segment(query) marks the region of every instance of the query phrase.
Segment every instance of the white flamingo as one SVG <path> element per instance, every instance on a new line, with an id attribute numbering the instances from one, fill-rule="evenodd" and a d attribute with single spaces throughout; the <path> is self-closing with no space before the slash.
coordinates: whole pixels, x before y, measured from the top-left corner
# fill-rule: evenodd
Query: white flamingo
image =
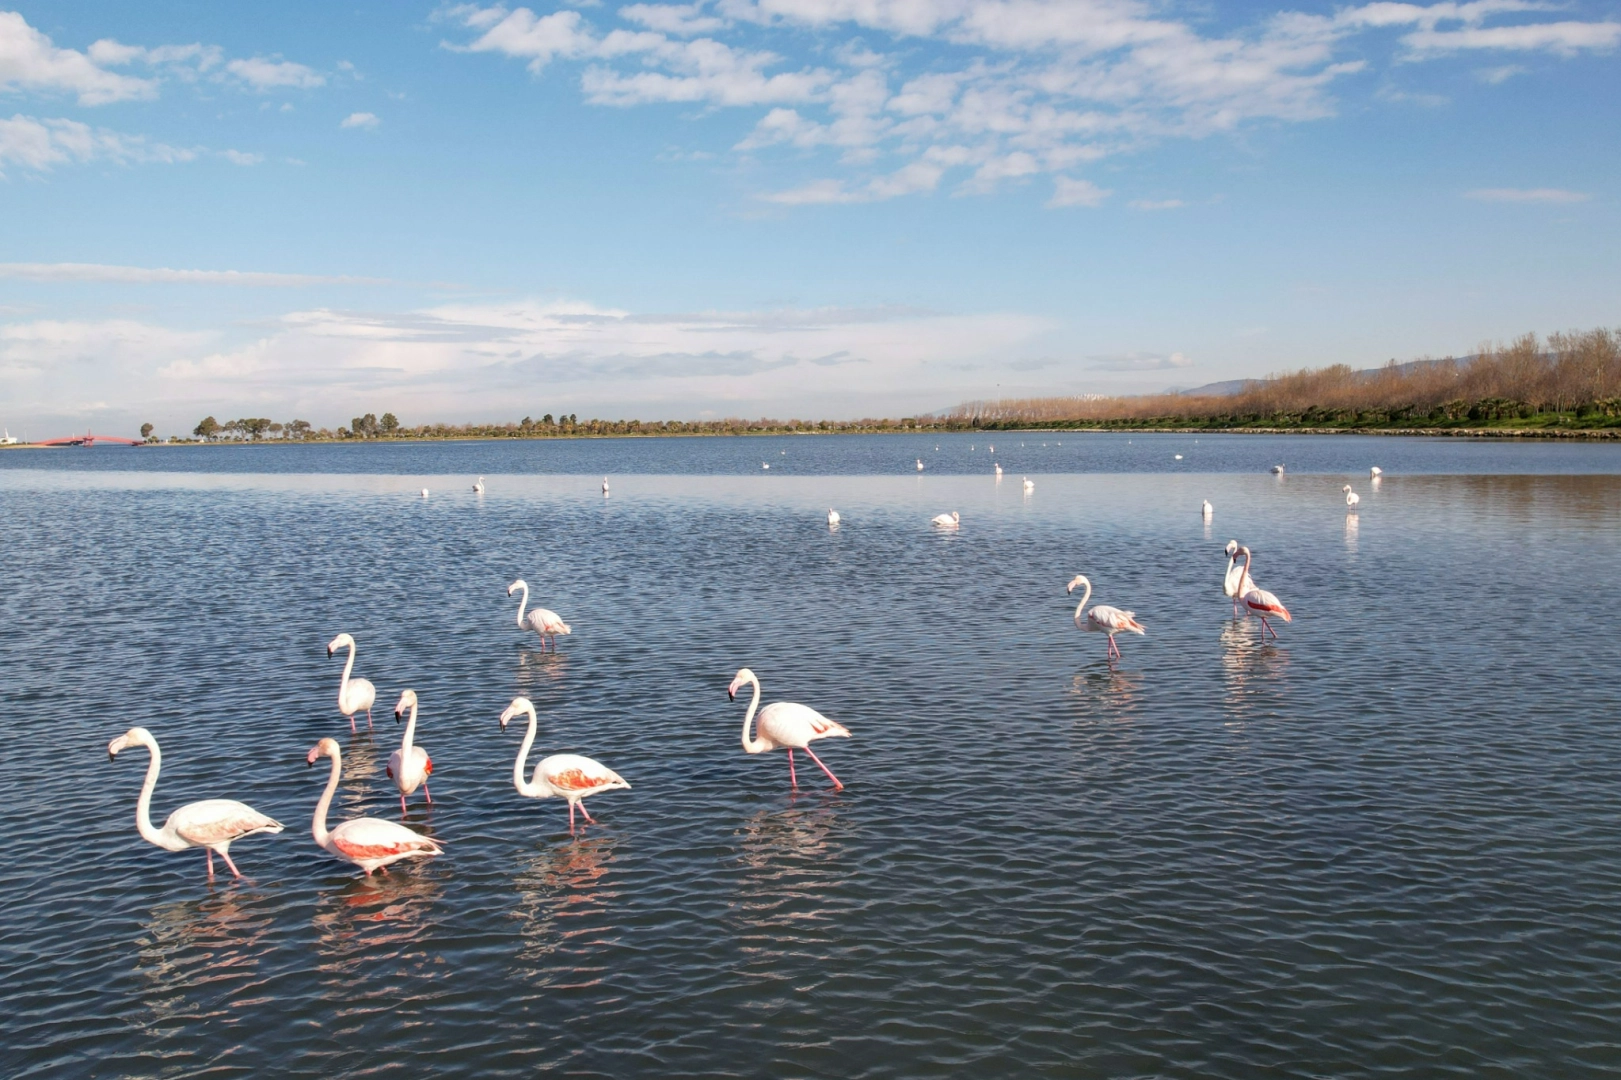
<path id="1" fill-rule="evenodd" d="M 1263 629 L 1262 638 L 1269 632 L 1277 639 L 1275 630 L 1268 621 L 1268 615 L 1280 617 L 1286 622 L 1292 622 L 1290 614 L 1278 598 L 1273 594 L 1256 586 L 1251 577 L 1252 552 L 1246 547 L 1239 547 L 1239 552 L 1244 558 L 1243 575 L 1249 587 L 1241 595 L 1246 611 L 1255 613 L 1260 617 Z"/>
<path id="2" fill-rule="evenodd" d="M 375 870 L 405 859 L 443 854 L 441 843 L 394 822 L 373 818 L 358 818 L 345 821 L 329 832 L 326 824 L 329 807 L 341 777 L 341 752 L 336 740 L 323 738 L 308 752 L 307 762 L 312 768 L 320 756 L 329 756 L 332 762 L 328 783 L 314 811 L 312 830 L 313 839 L 323 849 L 362 868 L 369 877 Z"/>
<path id="3" fill-rule="evenodd" d="M 418 704 L 417 696 L 414 690 L 406 689 L 395 708 L 396 723 L 400 720 L 408 708 L 410 714 L 400 747 L 390 755 L 386 774 L 393 779 L 400 793 L 402 816 L 406 813 L 406 797 L 421 785 L 428 803 L 432 804 L 431 794 L 426 783 L 434 768 L 431 759 L 425 748 L 414 743 Z"/>
<path id="4" fill-rule="evenodd" d="M 1240 548 L 1236 540 L 1229 540 L 1225 550 L 1228 557 L 1228 565 L 1224 576 L 1223 589 L 1225 595 L 1232 599 L 1234 619 L 1239 616 L 1239 599 L 1254 587 L 1254 582 L 1248 577 L 1247 568 L 1235 565 Z"/>
<path id="5" fill-rule="evenodd" d="M 960 527 L 960 512 L 953 511 L 948 514 L 944 513 L 937 515 L 931 519 L 931 524 L 938 527 L 954 529 Z"/>
<path id="6" fill-rule="evenodd" d="M 474 484 L 472 489 L 475 494 L 481 495 L 485 493 L 484 477 L 479 476 Z"/>
<path id="7" fill-rule="evenodd" d="M 1136 620 L 1135 613 L 1105 605 L 1098 605 L 1086 611 L 1086 605 L 1093 590 L 1089 579 L 1083 575 L 1078 575 L 1068 583 L 1066 591 L 1071 593 L 1077 585 L 1085 586 L 1083 596 L 1074 613 L 1074 622 L 1078 629 L 1106 633 L 1108 637 L 1108 652 L 1111 658 L 1120 658 L 1120 653 L 1114 636 L 1121 632 L 1131 632 L 1140 635 L 1146 635 L 1146 629 Z"/>
<path id="8" fill-rule="evenodd" d="M 1348 484 L 1343 486 L 1342 490 L 1345 494 L 1345 502 L 1347 507 L 1352 510 L 1356 510 L 1360 502 L 1360 497 L 1354 491 L 1351 486 Z"/>
<path id="9" fill-rule="evenodd" d="M 1213 506 L 1208 499 L 1202 501 L 1201 512 L 1202 517 L 1206 519 L 1213 517 Z"/>
<path id="10" fill-rule="evenodd" d="M 422 499 L 427 499 L 429 496 L 429 489 L 423 488 L 420 493 Z"/>
<path id="11" fill-rule="evenodd" d="M 523 774 L 524 764 L 536 738 L 538 722 L 534 706 L 527 697 L 518 696 L 499 717 L 503 732 L 513 717 L 527 712 L 528 728 L 515 760 L 513 775 L 514 786 L 520 794 L 531 798 L 564 797 L 568 803 L 571 834 L 575 828 L 575 809 L 577 805 L 588 823 L 595 823 L 582 801 L 585 797 L 615 789 L 629 789 L 630 785 L 616 773 L 591 758 L 574 754 L 559 754 L 547 756 L 535 765 L 530 782 L 525 782 Z"/>
<path id="12" fill-rule="evenodd" d="M 1033 481 L 1026 477 L 1023 480 L 1023 490 L 1027 493 L 1032 492 L 1035 486 Z"/>
<path id="13" fill-rule="evenodd" d="M 610 494 L 610 487 L 608 478 L 604 477 L 601 487 L 602 494 L 606 496 Z"/>
<path id="14" fill-rule="evenodd" d="M 351 672 L 355 662 L 356 644 L 354 639 L 349 633 L 341 633 L 328 644 L 327 651 L 329 658 L 340 648 L 348 647 L 349 651 L 343 673 L 338 696 L 338 705 L 341 713 L 350 719 L 352 733 L 357 731 L 353 715 L 364 709 L 368 717 L 368 729 L 372 727 L 371 711 L 376 699 L 376 689 L 370 681 L 363 678 L 351 678 Z"/>
<path id="15" fill-rule="evenodd" d="M 759 713 L 756 729 L 759 737 L 751 739 L 750 728 L 760 702 L 761 688 L 757 677 L 749 668 L 741 668 L 728 688 L 728 697 L 734 701 L 738 689 L 746 684 L 753 684 L 753 696 L 742 726 L 742 746 L 748 754 L 759 754 L 781 747 L 788 749 L 791 786 L 797 790 L 797 780 L 793 757 L 793 749 L 803 749 L 831 780 L 836 791 L 844 786 L 808 746 L 812 740 L 829 737 L 851 737 L 846 728 L 809 707 L 795 703 L 783 702 L 772 703 Z"/>
<path id="16" fill-rule="evenodd" d="M 1003 474 L 1003 470 L 999 463 L 994 465 L 995 475 L 999 480 Z"/>
<path id="17" fill-rule="evenodd" d="M 761 466 L 762 470 L 770 470 L 770 464 L 762 461 Z"/>
<path id="18" fill-rule="evenodd" d="M 831 527 L 835 527 L 839 525 L 841 521 L 841 516 L 836 510 L 829 508 L 827 514 L 827 524 Z"/>
<path id="19" fill-rule="evenodd" d="M 549 638 L 552 651 L 556 651 L 555 637 L 559 634 L 566 635 L 571 634 L 571 629 L 556 612 L 539 606 L 528 612 L 526 622 L 525 609 L 529 596 L 529 587 L 522 578 L 511 584 L 507 590 L 508 597 L 515 591 L 522 589 L 522 596 L 516 622 L 519 628 L 532 630 L 540 635 L 544 653 Z"/>
<path id="20" fill-rule="evenodd" d="M 1376 466 L 1370 467 L 1370 479 L 1376 479 L 1382 476 L 1383 472 L 1382 468 Z"/>
<path id="21" fill-rule="evenodd" d="M 227 852 L 232 842 L 259 833 L 280 834 L 284 826 L 239 801 L 222 799 L 203 800 L 184 805 L 171 812 L 162 829 L 154 828 L 150 816 L 150 803 L 161 766 L 161 752 L 155 739 L 145 727 L 134 727 L 108 744 L 110 762 L 121 751 L 133 746 L 144 746 L 149 752 L 149 764 L 136 807 L 136 826 L 141 837 L 154 845 L 169 851 L 180 851 L 200 846 L 206 851 L 209 880 L 214 878 L 213 853 L 219 852 L 235 878 L 242 876 Z"/>
<path id="22" fill-rule="evenodd" d="M 916 460 L 916 471 L 920 472 L 924 470 L 925 467 L 920 458 Z"/>
<path id="23" fill-rule="evenodd" d="M 1271 467 L 1271 472 L 1276 475 L 1283 475 L 1285 471 L 1285 468 L 1283 464 L 1278 464 Z"/>

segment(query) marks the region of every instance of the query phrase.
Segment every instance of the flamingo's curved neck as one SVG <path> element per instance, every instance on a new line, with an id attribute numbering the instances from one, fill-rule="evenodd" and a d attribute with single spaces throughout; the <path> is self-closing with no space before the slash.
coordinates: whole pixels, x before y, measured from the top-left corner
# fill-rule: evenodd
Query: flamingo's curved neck
<path id="1" fill-rule="evenodd" d="M 760 701 L 761 691 L 757 677 L 753 677 L 751 672 L 752 694 L 752 699 L 742 726 L 742 745 L 747 753 L 756 754 L 764 752 L 770 748 L 763 739 L 751 739 L 750 728 Z"/>
<path id="2" fill-rule="evenodd" d="M 161 766 L 161 753 L 155 740 L 146 739 L 141 742 L 149 751 L 149 764 L 138 799 L 136 811 L 136 822 L 138 831 L 142 838 L 155 845 L 170 850 L 178 850 L 187 846 L 183 844 L 176 845 L 165 832 L 154 827 L 150 815 L 150 804 Z"/>
<path id="3" fill-rule="evenodd" d="M 415 724 L 417 719 L 417 705 L 413 702 L 406 728 L 401 745 L 402 759 L 408 758 L 413 745 Z"/>
<path id="4" fill-rule="evenodd" d="M 348 650 L 348 655 L 341 679 L 339 699 L 341 703 L 346 697 L 351 674 L 355 661 L 355 645 L 351 643 L 347 646 Z"/>
<path id="5" fill-rule="evenodd" d="M 525 628 L 524 615 L 529 592 L 527 584 L 525 582 L 522 587 L 520 606 L 516 621 L 517 626 L 521 629 Z"/>
<path id="6" fill-rule="evenodd" d="M 535 781 L 526 781 L 523 774 L 524 765 L 537 735 L 537 717 L 532 705 L 528 711 L 528 727 L 515 761 L 513 778 L 516 791 L 528 797 L 541 797 L 549 793 L 549 789 L 543 787 L 538 774 L 539 770 L 537 765 Z"/>
<path id="7" fill-rule="evenodd" d="M 1091 594 L 1092 588 L 1089 580 L 1083 582 L 1083 596 L 1076 609 L 1074 618 L 1079 622 L 1083 619 L 1085 609 Z"/>
<path id="8" fill-rule="evenodd" d="M 332 764 L 328 782 L 322 796 L 315 809 L 312 826 L 312 837 L 319 846 L 325 849 L 328 845 L 329 835 L 326 823 L 330 804 L 341 778 L 341 754 L 335 750 L 330 753 Z"/>
<path id="9" fill-rule="evenodd" d="M 1238 586 L 1241 594 L 1249 591 L 1246 586 L 1253 587 L 1251 573 L 1252 554 L 1246 547 L 1243 551 L 1244 559 L 1244 565 L 1238 582 Z"/>

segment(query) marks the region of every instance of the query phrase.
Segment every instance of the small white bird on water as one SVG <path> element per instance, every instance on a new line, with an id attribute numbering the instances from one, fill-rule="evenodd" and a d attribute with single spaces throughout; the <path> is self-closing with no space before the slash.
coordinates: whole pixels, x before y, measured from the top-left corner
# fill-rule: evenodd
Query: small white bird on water
<path id="1" fill-rule="evenodd" d="M 1207 519 L 1213 517 L 1213 506 L 1208 499 L 1202 501 L 1201 513 L 1203 517 Z"/>
<path id="2" fill-rule="evenodd" d="M 762 461 L 761 466 L 762 470 L 770 470 L 770 464 Z"/>
<path id="3" fill-rule="evenodd" d="M 924 471 L 925 466 L 919 457 L 916 462 L 916 471 Z"/>
<path id="4" fill-rule="evenodd" d="M 953 511 L 948 514 L 944 513 L 940 514 L 931 519 L 931 524 L 938 527 L 955 529 L 959 527 L 960 523 L 960 512 Z"/>
<path id="5" fill-rule="evenodd" d="M 998 479 L 1003 475 L 1003 470 L 999 463 L 994 466 L 995 470 L 995 474 Z"/>
<path id="6" fill-rule="evenodd" d="M 1360 502 L 1360 498 L 1348 483 L 1341 488 L 1345 494 L 1345 502 L 1348 508 L 1355 510 L 1358 506 Z"/>
<path id="7" fill-rule="evenodd" d="M 1023 478 L 1023 488 L 1026 493 L 1033 491 L 1035 485 L 1033 481 L 1026 477 L 1027 478 Z"/>
<path id="8" fill-rule="evenodd" d="M 429 497 L 429 489 L 423 488 L 420 493 L 421 497 L 425 499 Z"/>
<path id="9" fill-rule="evenodd" d="M 1283 464 L 1278 464 L 1271 467 L 1271 473 L 1278 475 L 1283 475 L 1285 471 L 1285 468 Z"/>
<path id="10" fill-rule="evenodd" d="M 472 488 L 474 493 L 482 495 L 485 491 L 484 478 L 479 476 Z"/>
<path id="11" fill-rule="evenodd" d="M 1183 455 L 1179 454 L 1174 455 L 1174 459 L 1178 461 L 1183 460 Z"/>
<path id="12" fill-rule="evenodd" d="M 841 516 L 836 510 L 829 508 L 827 512 L 827 524 L 831 527 L 835 527 L 839 525 L 841 521 Z"/>
<path id="13" fill-rule="evenodd" d="M 610 487 L 608 478 L 604 477 L 602 482 L 601 489 L 603 495 L 606 496 L 610 493 Z"/>
<path id="14" fill-rule="evenodd" d="M 1375 479 L 1382 476 L 1383 470 L 1377 466 L 1370 467 L 1370 478 Z"/>

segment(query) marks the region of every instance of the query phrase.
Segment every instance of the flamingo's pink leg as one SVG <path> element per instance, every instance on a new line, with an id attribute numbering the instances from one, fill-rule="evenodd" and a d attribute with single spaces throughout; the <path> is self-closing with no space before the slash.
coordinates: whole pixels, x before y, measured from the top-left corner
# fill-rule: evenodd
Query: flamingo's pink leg
<path id="1" fill-rule="evenodd" d="M 351 730 L 352 734 L 357 733 L 357 729 L 354 717 L 354 714 L 350 714 L 349 718 L 351 722 Z"/>
<path id="2" fill-rule="evenodd" d="M 584 804 L 583 799 L 579 801 L 579 809 L 587 822 L 591 823 L 595 823 Z"/>
<path id="3" fill-rule="evenodd" d="M 433 803 L 426 779 L 424 780 L 423 785 L 424 794 L 429 804 Z"/>
<path id="4" fill-rule="evenodd" d="M 215 875 L 214 870 L 212 849 L 205 847 L 205 853 L 207 858 L 208 878 L 212 881 Z"/>
<path id="5" fill-rule="evenodd" d="M 243 876 L 229 856 L 227 851 L 221 849 L 220 854 L 232 872 L 234 877 L 239 878 Z"/>
<path id="6" fill-rule="evenodd" d="M 797 779 L 795 769 L 793 753 L 793 748 L 788 748 L 788 762 L 790 766 L 791 786 L 797 790 Z"/>
<path id="7" fill-rule="evenodd" d="M 367 709 L 368 723 L 368 729 L 373 731 L 373 721 L 372 714 L 370 708 Z"/>
<path id="8" fill-rule="evenodd" d="M 575 831 L 575 806 L 574 802 L 570 801 L 569 804 L 570 828 L 571 834 Z"/>
<path id="9" fill-rule="evenodd" d="M 400 796 L 401 808 L 402 816 L 405 816 L 407 812 L 405 796 L 402 792 Z"/>
<path id="10" fill-rule="evenodd" d="M 834 785 L 836 790 L 843 790 L 843 785 L 839 780 L 815 754 L 808 746 L 804 748 L 806 753 L 812 757 L 813 761 L 827 774 Z"/>

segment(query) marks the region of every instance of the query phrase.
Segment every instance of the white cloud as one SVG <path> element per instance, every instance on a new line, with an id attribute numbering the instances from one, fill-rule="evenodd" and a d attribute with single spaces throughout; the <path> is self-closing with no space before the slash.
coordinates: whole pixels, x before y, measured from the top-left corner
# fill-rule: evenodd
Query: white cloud
<path id="1" fill-rule="evenodd" d="M 1547 203 L 1566 204 L 1586 201 L 1591 198 L 1590 194 L 1568 190 L 1552 188 L 1519 189 L 1513 188 L 1489 188 L 1471 190 L 1464 193 L 1464 197 L 1478 201 L 1522 203 Z"/>
<path id="2" fill-rule="evenodd" d="M 251 88 L 262 91 L 280 88 L 311 89 L 325 85 L 326 78 L 305 65 L 296 62 L 259 57 L 229 61 L 224 67 L 227 72 Z"/>
<path id="3" fill-rule="evenodd" d="M 1090 181 L 1059 175 L 1054 178 L 1054 193 L 1046 205 L 1053 208 L 1075 206 L 1098 207 L 1112 192 L 1099 187 Z"/>
<path id="4" fill-rule="evenodd" d="M 679 36 L 688 36 L 711 33 L 724 28 L 727 24 L 723 19 L 703 14 L 701 4 L 695 3 L 690 5 L 638 4 L 628 5 L 619 9 L 618 13 L 620 17 L 663 33 Z"/>
<path id="5" fill-rule="evenodd" d="M 355 128 L 363 128 L 372 129 L 378 127 L 381 122 L 377 116 L 369 112 L 355 112 L 346 117 L 340 124 L 340 128 L 348 129 Z"/>
<path id="6" fill-rule="evenodd" d="M 1181 369 L 1193 366 L 1192 361 L 1181 352 L 1166 354 L 1146 352 L 1130 352 L 1118 354 L 1092 356 L 1088 358 L 1090 369 L 1102 371 L 1148 371 Z"/>
<path id="7" fill-rule="evenodd" d="M 1610 50 L 1621 41 L 1621 23 L 1612 22 L 1598 23 L 1560 22 L 1506 27 L 1468 27 L 1456 30 L 1422 30 L 1403 37 L 1403 43 L 1418 54 L 1437 53 L 1468 49 L 1484 49 L 1504 51 L 1549 51 L 1569 56 L 1581 50 Z"/>
<path id="8" fill-rule="evenodd" d="M 240 151 L 233 149 L 227 149 L 220 152 L 221 156 L 232 163 L 241 166 L 252 166 L 264 162 L 264 154 Z"/>
<path id="9" fill-rule="evenodd" d="M 173 163 L 194 160 L 198 151 L 149 141 L 143 137 L 122 134 L 64 118 L 42 120 L 16 113 L 10 120 L 0 118 L 0 176 L 8 165 L 18 165 L 37 172 L 45 172 L 57 165 L 105 160 L 120 164 L 152 162 Z"/>
<path id="10" fill-rule="evenodd" d="M 155 97 L 157 89 L 152 81 L 108 71 L 95 59 L 75 50 L 56 47 L 49 37 L 30 26 L 19 12 L 0 12 L 0 90 L 60 91 L 75 94 L 80 105 L 93 106 L 128 100 Z"/>
<path id="11" fill-rule="evenodd" d="M 86 263 L 0 263 L 0 279 L 20 279 L 53 282 L 67 281 L 84 282 L 216 284 L 251 286 L 369 285 L 390 284 L 390 279 L 360 277 L 224 270 L 189 270 Z"/>
<path id="12" fill-rule="evenodd" d="M 1177 199 L 1153 200 L 1140 199 L 1130 201 L 1128 204 L 1131 208 L 1144 211 L 1157 211 L 1184 208 L 1186 204 L 1183 200 Z"/>
<path id="13" fill-rule="evenodd" d="M 1528 69 L 1520 65 L 1503 65 L 1479 70 L 1475 74 L 1481 81 L 1491 85 L 1499 85 L 1516 76 L 1527 73 Z"/>

